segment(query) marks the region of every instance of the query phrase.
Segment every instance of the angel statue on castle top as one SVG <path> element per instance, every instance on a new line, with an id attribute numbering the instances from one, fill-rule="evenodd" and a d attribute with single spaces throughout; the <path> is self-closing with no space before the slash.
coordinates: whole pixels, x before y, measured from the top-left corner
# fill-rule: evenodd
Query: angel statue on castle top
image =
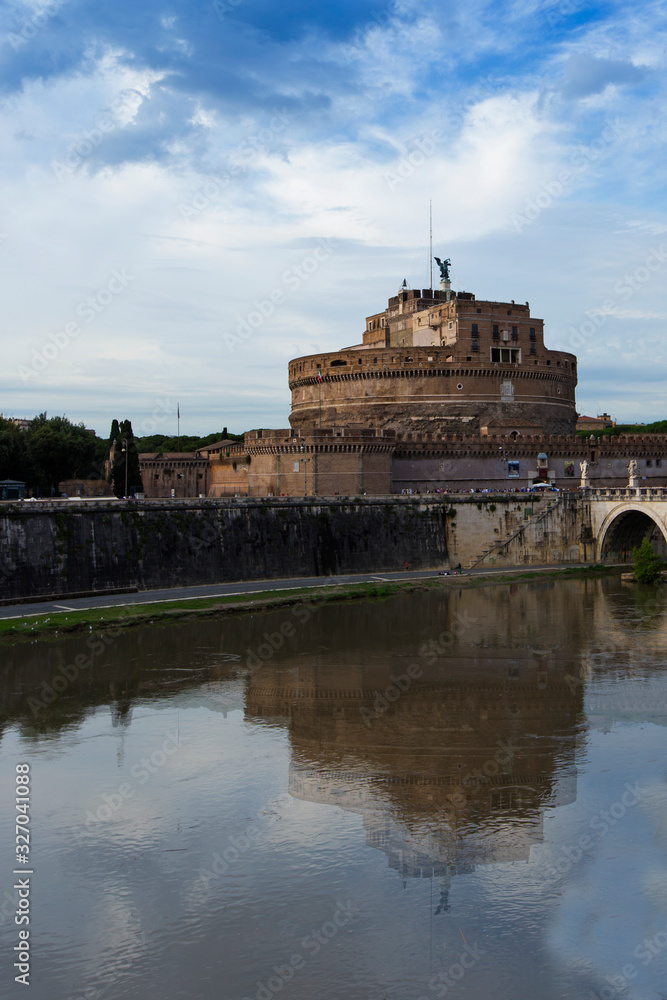
<path id="1" fill-rule="evenodd" d="M 440 274 L 441 280 L 450 280 L 449 268 L 451 265 L 451 259 L 447 259 L 443 261 L 439 257 L 434 257 L 434 259 L 438 265 L 440 269 Z"/>

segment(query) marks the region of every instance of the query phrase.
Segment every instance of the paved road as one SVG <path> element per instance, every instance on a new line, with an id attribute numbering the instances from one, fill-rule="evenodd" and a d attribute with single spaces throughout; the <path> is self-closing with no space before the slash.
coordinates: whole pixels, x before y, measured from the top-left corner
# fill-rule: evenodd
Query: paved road
<path id="1" fill-rule="evenodd" d="M 36 603 L 8 605 L 0 607 L 0 619 L 23 618 L 52 613 L 163 602 L 227 596 L 242 596 L 254 593 L 317 587 L 322 585 L 420 580 L 439 576 L 437 570 L 428 570 L 341 576 L 298 578 L 217 584 L 109 595 L 101 595 Z M 462 576 L 514 572 L 519 570 L 564 569 L 563 564 L 549 566 L 510 567 L 501 569 L 478 568 L 464 572 Z"/>

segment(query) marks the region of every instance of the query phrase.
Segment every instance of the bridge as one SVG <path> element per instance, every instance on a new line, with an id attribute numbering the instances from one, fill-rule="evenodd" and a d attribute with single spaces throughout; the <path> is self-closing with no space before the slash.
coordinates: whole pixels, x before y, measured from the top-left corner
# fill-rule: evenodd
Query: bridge
<path id="1" fill-rule="evenodd" d="M 623 488 L 599 488 L 582 490 L 581 501 L 584 507 L 583 515 L 589 514 L 591 533 L 596 542 L 595 561 L 628 561 L 632 555 L 632 549 L 639 546 L 644 538 L 648 537 L 657 553 L 667 557 L 667 487 L 627 487 Z"/>
<path id="2" fill-rule="evenodd" d="M 504 521 L 497 520 L 495 524 L 481 514 L 454 538 L 450 530 L 447 550 L 467 567 L 524 565 L 559 563 L 627 562 L 632 560 L 632 550 L 648 538 L 657 554 L 667 558 L 667 487 L 628 487 L 622 488 L 588 488 L 544 496 L 541 503 L 511 515 L 505 514 Z M 485 498 L 485 505 L 501 508 L 498 497 L 494 505 L 489 505 L 490 495 Z"/>

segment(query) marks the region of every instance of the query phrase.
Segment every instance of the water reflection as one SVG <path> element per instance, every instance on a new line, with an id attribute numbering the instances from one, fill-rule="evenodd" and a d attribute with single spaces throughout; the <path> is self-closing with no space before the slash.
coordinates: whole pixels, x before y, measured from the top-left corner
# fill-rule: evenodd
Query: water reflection
<path id="1" fill-rule="evenodd" d="M 2 648 L 2 741 L 11 777 L 14 760 L 30 759 L 42 779 L 34 815 L 41 843 L 41 909 L 35 932 L 41 972 L 32 995 L 110 997 L 137 995 L 220 997 L 221 975 L 229 998 L 277 994 L 268 983 L 296 952 L 305 958 L 290 980 L 291 998 L 391 997 L 395 1000 L 438 995 L 491 996 L 589 997 L 616 969 L 616 955 L 632 954 L 641 926 L 654 926 L 665 901 L 638 860 L 645 855 L 652 870 L 665 853 L 663 826 L 647 824 L 665 805 L 658 739 L 667 714 L 663 651 L 667 646 L 664 608 L 611 581 L 538 581 L 529 585 L 408 595 L 375 604 L 311 606 L 114 633 L 96 653 L 99 637 L 79 636 Z M 617 901 L 608 899 L 609 848 L 635 842 L 635 859 L 615 859 L 617 884 L 634 887 L 636 902 L 621 918 L 622 941 L 610 925 Z M 583 851 L 575 847 L 599 814 L 618 801 L 628 781 L 651 791 Z M 313 954 L 311 930 L 330 925 L 348 899 L 355 915 Z M 456 967 L 464 940 L 480 954 L 459 982 L 448 970 Z M 644 990 L 659 983 L 652 965 L 640 981 Z M 162 753 L 166 732 L 182 750 Z M 577 891 L 590 878 L 585 903 Z"/>

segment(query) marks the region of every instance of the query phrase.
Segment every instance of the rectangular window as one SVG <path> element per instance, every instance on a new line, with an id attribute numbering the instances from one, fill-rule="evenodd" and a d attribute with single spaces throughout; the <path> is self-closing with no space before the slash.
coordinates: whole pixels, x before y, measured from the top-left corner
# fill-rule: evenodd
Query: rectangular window
<path id="1" fill-rule="evenodd" d="M 652 467 L 652 460 L 648 459 L 650 460 L 646 460 L 646 467 L 648 468 Z"/>
<path id="2" fill-rule="evenodd" d="M 512 334 L 514 335 L 518 335 L 518 327 L 513 325 L 512 328 Z"/>
<path id="3" fill-rule="evenodd" d="M 535 328 L 531 327 L 529 330 L 529 339 L 533 342 L 536 338 L 536 333 Z"/>
<path id="4" fill-rule="evenodd" d="M 475 337 L 479 335 L 478 324 L 473 322 L 472 327 L 472 336 Z"/>
<path id="5" fill-rule="evenodd" d="M 491 348 L 491 362 L 520 363 L 521 361 L 521 349 L 503 348 Z"/>

